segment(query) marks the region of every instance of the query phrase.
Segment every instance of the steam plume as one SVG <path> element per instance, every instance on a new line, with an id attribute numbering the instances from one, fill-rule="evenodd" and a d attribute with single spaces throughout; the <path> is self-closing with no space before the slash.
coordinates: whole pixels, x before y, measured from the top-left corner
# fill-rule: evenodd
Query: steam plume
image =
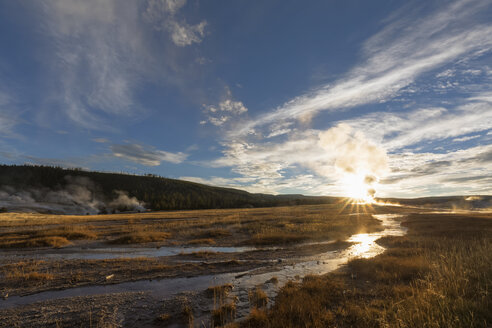
<path id="1" fill-rule="evenodd" d="M 55 189 L 43 188 L 31 188 L 17 189 L 10 186 L 2 186 L 0 189 L 0 207 L 4 207 L 9 210 L 42 212 L 64 214 L 96 214 L 114 211 L 140 211 L 145 210 L 144 204 L 134 197 L 129 197 L 127 193 L 119 190 L 115 190 L 116 198 L 107 202 L 102 192 L 98 186 L 90 179 L 86 177 L 79 177 L 65 176 L 66 185 L 62 188 L 60 187 Z"/>
<path id="2" fill-rule="evenodd" d="M 379 180 L 388 170 L 388 158 L 385 150 L 366 139 L 362 132 L 353 130 L 349 125 L 342 123 L 319 134 L 319 145 L 331 154 L 334 158 L 334 164 L 340 179 L 349 176 L 354 177 L 358 179 L 357 183 L 365 185 L 368 196 L 374 197 L 375 193 L 375 186 Z"/>

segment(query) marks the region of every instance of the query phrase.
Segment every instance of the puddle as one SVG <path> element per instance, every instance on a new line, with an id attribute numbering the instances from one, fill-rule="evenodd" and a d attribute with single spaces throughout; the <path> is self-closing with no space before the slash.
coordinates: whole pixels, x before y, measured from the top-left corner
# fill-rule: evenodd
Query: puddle
<path id="1" fill-rule="evenodd" d="M 269 272 L 261 272 L 265 268 L 261 268 L 239 273 L 229 273 L 214 275 L 208 275 L 186 278 L 176 278 L 156 280 L 146 280 L 99 286 L 88 286 L 55 291 L 49 291 L 27 296 L 14 296 L 0 302 L 0 309 L 4 309 L 36 302 L 62 298 L 137 291 L 149 292 L 158 299 L 167 299 L 183 291 L 200 292 L 211 286 L 232 283 L 235 287 L 230 294 L 238 298 L 237 311 L 237 318 L 243 317 L 249 313 L 248 296 L 248 290 L 260 285 L 271 300 L 275 297 L 280 287 L 290 280 L 300 279 L 309 274 L 323 274 L 333 271 L 353 257 L 370 258 L 383 252 L 384 248 L 376 244 L 375 240 L 383 236 L 400 236 L 406 234 L 406 228 L 400 226 L 400 221 L 394 219 L 404 216 L 397 214 L 372 215 L 377 219 L 381 220 L 385 230 L 373 233 L 360 233 L 352 236 L 347 240 L 356 243 L 345 250 L 322 253 L 315 256 L 302 259 L 298 263 L 291 265 L 284 265 L 278 264 L 276 269 Z M 208 251 L 234 252 L 250 250 L 253 248 L 241 247 L 191 247 L 187 248 L 179 247 L 163 247 L 159 249 L 138 249 L 138 256 L 162 256 L 179 254 L 185 250 L 189 252 L 209 250 Z M 128 248 L 113 249 L 114 255 L 124 251 L 124 256 L 128 257 Z M 278 284 L 265 283 L 273 277 L 277 278 Z M 108 254 L 92 253 L 87 256 L 100 256 Z M 204 312 L 206 316 L 211 312 Z"/>

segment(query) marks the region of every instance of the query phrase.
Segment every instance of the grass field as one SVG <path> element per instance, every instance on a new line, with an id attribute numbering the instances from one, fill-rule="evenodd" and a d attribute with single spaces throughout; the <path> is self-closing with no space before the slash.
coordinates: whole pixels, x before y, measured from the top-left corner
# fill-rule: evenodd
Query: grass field
<path id="1" fill-rule="evenodd" d="M 209 303 L 211 326 L 243 327 L 489 327 L 492 322 L 492 301 L 490 293 L 492 282 L 492 213 L 446 213 L 420 212 L 414 208 L 375 206 L 371 208 L 351 208 L 340 204 L 256 209 L 189 211 L 87 216 L 60 216 L 8 213 L 0 215 L 0 243 L 4 253 L 20 252 L 41 255 L 37 258 L 5 258 L 0 264 L 0 293 L 14 295 L 25 295 L 48 290 L 140 280 L 238 272 L 258 268 L 266 263 L 281 263 L 276 260 L 308 256 L 332 250 L 342 250 L 351 244 L 346 242 L 323 244 L 302 244 L 311 241 L 344 240 L 350 235 L 382 230 L 380 223 L 369 214 L 399 213 L 407 215 L 403 223 L 408 229 L 407 235 L 400 237 L 383 237 L 377 242 L 387 249 L 383 254 L 369 259 L 355 258 L 337 271 L 321 276 L 309 275 L 300 280 L 298 276 L 282 287 L 275 275 L 267 282 L 281 287 L 276 297 L 271 297 L 260 285 L 246 291 L 248 318 L 235 322 L 240 308 L 230 294 L 237 286 L 226 284 L 204 288 L 202 304 Z M 49 248 L 86 247 L 147 246 L 256 246 L 261 248 L 249 252 L 230 254 L 206 250 L 166 257 L 149 257 L 96 260 L 55 260 L 41 257 Z M 148 309 L 145 315 L 155 326 L 164 326 L 178 322 L 184 326 L 199 325 L 195 299 L 190 298 L 172 303 L 164 308 Z M 85 324 L 85 315 L 74 304 L 73 317 L 62 316 L 57 318 L 68 324 Z M 19 308 L 15 314 L 22 318 L 23 310 Z M 93 314 L 99 316 L 106 312 L 101 310 Z"/>
<path id="2" fill-rule="evenodd" d="M 354 259 L 342 270 L 322 276 L 307 276 L 300 282 L 291 282 L 284 286 L 275 301 L 275 305 L 269 310 L 255 309 L 247 320 L 233 325 L 244 327 L 440 327 L 490 327 L 492 323 L 492 214 L 411 214 L 405 223 L 409 230 L 405 237 L 385 237 L 378 242 L 388 248 L 386 252 L 372 259 Z"/>
<path id="3" fill-rule="evenodd" d="M 238 209 L 185 211 L 84 216 L 45 215 L 37 214 L 7 213 L 0 214 L 0 248 L 51 247 L 62 247 L 76 241 L 101 241 L 111 244 L 141 244 L 145 243 L 205 245 L 269 245 L 297 243 L 310 240 L 344 239 L 355 233 L 363 231 L 371 232 L 379 229 L 379 222 L 367 214 L 351 215 L 351 210 L 340 205 L 303 206 L 253 209 Z"/>
<path id="4" fill-rule="evenodd" d="M 205 261 L 215 260 L 218 264 L 180 262 L 174 259 L 162 258 L 129 258 L 105 260 L 45 259 L 42 254 L 51 248 L 77 247 L 76 252 L 84 252 L 83 247 L 105 248 L 127 246 L 145 246 L 149 247 L 170 246 L 242 246 L 295 245 L 305 241 L 343 240 L 355 233 L 381 230 L 380 222 L 372 218 L 369 214 L 351 215 L 351 210 L 337 205 L 324 205 L 255 209 L 186 211 L 87 216 L 61 216 L 14 213 L 0 213 L 0 246 L 7 256 L 19 250 L 35 256 L 40 260 L 33 260 L 15 257 L 0 261 L 0 292 L 16 295 L 75 286 L 109 283 L 104 276 L 115 274 L 110 283 L 144 279 L 149 279 L 249 269 L 256 260 L 264 260 L 266 255 L 274 258 L 275 254 L 258 253 L 245 257 L 243 262 L 236 261 L 241 257 L 208 251 L 198 251 L 191 254 L 181 254 L 181 261 L 197 259 Z M 336 243 L 332 247 L 347 247 L 342 243 Z"/>

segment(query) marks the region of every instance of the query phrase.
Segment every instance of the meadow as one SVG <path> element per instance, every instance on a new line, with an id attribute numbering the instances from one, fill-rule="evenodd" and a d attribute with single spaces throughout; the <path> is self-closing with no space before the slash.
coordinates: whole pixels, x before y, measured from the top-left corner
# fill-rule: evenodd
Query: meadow
<path id="1" fill-rule="evenodd" d="M 114 285 L 147 281 L 155 286 L 171 279 L 210 277 L 203 286 L 193 292 L 191 282 L 173 296 L 161 294 L 156 297 L 145 290 L 122 291 L 92 295 L 49 299 L 24 305 L 0 309 L 0 323 L 21 327 L 129 327 L 133 326 L 154 327 L 367 327 L 489 327 L 492 321 L 490 288 L 492 281 L 492 214 L 484 212 L 436 212 L 432 209 L 398 206 L 359 206 L 340 203 L 333 204 L 269 208 L 206 210 L 136 213 L 87 216 L 70 216 L 12 213 L 0 213 L 0 291 L 6 301 L 19 295 L 36 298 L 38 293 L 82 287 Z M 387 250 L 372 258 L 351 257 L 348 263 L 329 273 L 320 275 L 303 272 L 304 263 L 322 258 L 323 254 L 341 254 L 353 244 L 346 240 L 354 234 L 379 232 L 385 228 L 371 214 L 395 213 L 404 215 L 402 225 L 408 229 L 405 236 L 384 236 L 376 242 Z M 130 253 L 136 250 L 180 248 L 195 250 L 163 256 L 148 256 L 89 259 L 49 257 L 54 254 L 83 254 L 92 250 L 115 249 Z M 289 280 L 267 273 L 292 267 L 298 270 L 290 275 Z M 214 277 L 232 274 L 230 282 L 214 283 Z M 265 276 L 258 283 L 246 284 L 250 280 Z M 238 249 L 228 253 L 220 250 L 228 247 Z"/>
<path id="2" fill-rule="evenodd" d="M 42 256 L 47 253 L 53 254 L 69 251 L 80 254 L 94 248 L 101 250 L 122 247 L 130 253 L 134 248 L 185 247 L 245 247 L 289 247 L 307 242 L 328 241 L 339 241 L 332 245 L 323 245 L 323 249 L 346 246 L 342 241 L 355 233 L 381 230 L 380 222 L 372 218 L 370 214 L 351 215 L 351 210 L 340 205 L 316 205 L 309 206 L 248 209 L 204 210 L 118 214 L 110 215 L 78 216 L 8 213 L 0 214 L 0 249 L 3 255 L 0 259 L 0 292 L 11 295 L 24 295 L 47 290 L 94 284 L 103 284 L 146 279 L 166 278 L 184 275 L 212 274 L 227 271 L 240 271 L 257 266 L 259 260 L 275 259 L 286 254 L 286 249 L 224 254 L 220 252 L 200 251 L 172 256 L 146 257 L 125 257 L 109 259 L 55 259 Z M 317 251 L 316 247 L 300 247 L 288 254 L 308 254 Z M 190 263 L 189 259 L 198 259 L 204 261 Z M 21 251 L 26 257 L 16 257 Z M 105 276 L 115 276 L 107 281 Z M 207 260 L 216 262 L 211 264 Z"/>
<path id="3" fill-rule="evenodd" d="M 271 309 L 255 309 L 247 320 L 233 325 L 240 327 L 437 327 L 489 327 L 492 323 L 492 296 L 490 292 L 492 285 L 492 215 L 471 213 L 461 214 L 409 214 L 403 225 L 409 228 L 407 236 L 382 238 L 377 242 L 388 249 L 382 254 L 372 259 L 353 259 L 344 267 L 336 272 L 321 276 L 306 276 L 302 282 L 290 282 L 282 288 Z"/>

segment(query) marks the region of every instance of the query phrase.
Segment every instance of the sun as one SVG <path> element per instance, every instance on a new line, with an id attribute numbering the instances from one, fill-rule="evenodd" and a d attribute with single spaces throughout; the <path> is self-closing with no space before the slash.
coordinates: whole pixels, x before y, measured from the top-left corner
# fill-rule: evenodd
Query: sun
<path id="1" fill-rule="evenodd" d="M 375 201 L 372 196 L 373 192 L 372 186 L 366 182 L 367 180 L 365 174 L 360 173 L 358 174 L 346 174 L 342 179 L 341 183 L 344 189 L 345 194 L 350 198 L 354 200 L 359 203 L 374 203 Z"/>

